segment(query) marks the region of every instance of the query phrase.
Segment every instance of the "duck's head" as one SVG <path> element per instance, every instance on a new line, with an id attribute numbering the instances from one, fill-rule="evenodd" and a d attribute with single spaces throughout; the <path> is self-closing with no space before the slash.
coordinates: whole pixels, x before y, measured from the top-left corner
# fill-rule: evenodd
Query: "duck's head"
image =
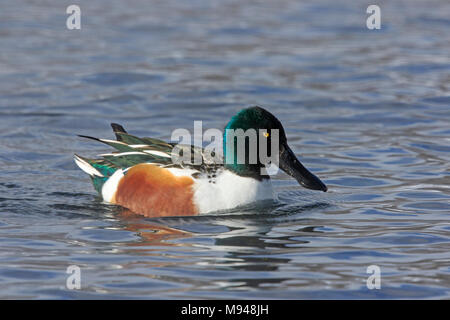
<path id="1" fill-rule="evenodd" d="M 270 151 L 273 140 L 278 138 L 279 168 L 294 178 L 304 187 L 315 190 L 327 191 L 327 188 L 321 180 L 309 171 L 302 165 L 288 145 L 286 135 L 283 127 L 281 123 L 276 117 L 266 110 L 260 107 L 255 106 L 241 110 L 231 119 L 225 128 L 223 148 L 225 159 L 225 167 L 241 176 L 247 176 L 262 179 L 268 178 L 268 176 L 262 174 L 261 169 L 266 165 L 260 158 L 259 148 L 261 139 L 267 140 L 262 142 L 267 144 L 267 154 L 270 158 Z M 245 132 L 256 131 L 256 146 L 250 147 L 251 134 L 245 136 L 245 161 L 238 160 L 239 146 L 237 142 L 236 133 L 239 128 Z M 278 136 L 276 130 L 272 131 L 274 129 L 278 129 Z M 255 129 L 249 131 L 247 129 Z"/>

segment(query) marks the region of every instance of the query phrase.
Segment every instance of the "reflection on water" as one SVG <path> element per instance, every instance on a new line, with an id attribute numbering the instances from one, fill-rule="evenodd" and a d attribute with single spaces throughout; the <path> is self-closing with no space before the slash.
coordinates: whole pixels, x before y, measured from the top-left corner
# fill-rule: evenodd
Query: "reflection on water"
<path id="1" fill-rule="evenodd" d="M 295 298 L 449 298 L 449 214 L 450 210 L 449 85 L 450 56 L 447 1 L 436 0 L 421 4 L 383 3 L 381 31 L 365 30 L 365 6 L 352 1 L 303 3 L 290 0 L 244 3 L 232 0 L 186 2 L 174 0 L 143 5 L 140 1 L 110 1 L 107 9 L 100 0 L 82 4 L 82 31 L 65 30 L 65 9 L 51 0 L 34 4 L 19 0 L 0 10 L 0 179 L 0 298 Z M 272 180 L 278 200 L 206 216 L 146 219 L 99 201 L 87 177 L 73 164 L 72 153 L 94 155 L 108 151 L 101 145 L 79 140 L 76 133 L 111 138 L 109 122 L 119 122 L 136 135 L 168 139 L 175 128 L 193 129 L 193 120 L 203 120 L 203 128 L 221 128 L 239 108 L 256 104 L 266 107 L 284 123 L 290 145 L 304 164 L 328 185 L 329 193 L 304 190 L 282 172 Z M 82 290 L 66 289 L 66 268 L 77 264 L 82 270 Z M 367 266 L 377 264 L 382 272 L 381 291 L 366 288 Z"/>

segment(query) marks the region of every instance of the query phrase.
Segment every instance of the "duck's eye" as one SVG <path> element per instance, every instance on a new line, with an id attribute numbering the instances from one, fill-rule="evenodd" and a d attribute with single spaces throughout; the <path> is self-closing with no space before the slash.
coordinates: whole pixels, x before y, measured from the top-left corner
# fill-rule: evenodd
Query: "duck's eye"
<path id="1" fill-rule="evenodd" d="M 269 133 L 268 132 L 264 132 L 263 134 L 267 139 L 269 137 Z"/>

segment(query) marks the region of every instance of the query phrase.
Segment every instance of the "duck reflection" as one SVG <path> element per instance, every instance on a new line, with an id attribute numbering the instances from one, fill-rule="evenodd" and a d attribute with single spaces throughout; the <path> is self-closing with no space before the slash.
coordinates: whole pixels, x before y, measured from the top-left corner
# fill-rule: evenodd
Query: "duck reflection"
<path id="1" fill-rule="evenodd" d="M 291 261 L 286 255 L 310 242 L 303 238 L 310 237 L 312 233 L 321 232 L 316 230 L 317 226 L 310 226 L 310 219 L 289 218 L 289 214 L 273 214 L 273 208 L 261 209 L 258 214 L 254 211 L 213 216 L 181 217 L 146 219 L 127 211 L 122 211 L 118 216 L 124 224 L 125 229 L 134 232 L 139 235 L 140 239 L 137 243 L 129 243 L 130 246 L 138 246 L 143 247 L 155 254 L 155 247 L 163 246 L 167 248 L 160 253 L 166 255 L 170 247 L 183 247 L 182 251 L 191 258 L 196 257 L 195 262 L 191 263 L 188 268 L 211 270 L 227 272 L 233 270 L 235 277 L 231 276 L 224 282 L 222 278 L 215 282 L 234 287 L 255 287 L 264 284 L 277 283 L 287 280 L 282 278 L 255 276 L 254 272 L 270 272 L 277 271 Z M 278 228 L 280 224 L 286 228 Z"/>
<path id="2" fill-rule="evenodd" d="M 187 238 L 191 236 L 190 232 L 175 228 L 159 223 L 153 222 L 143 219 L 141 215 L 137 215 L 127 209 L 121 209 L 117 216 L 124 225 L 124 230 L 130 231 L 135 233 L 139 236 L 141 240 L 130 245 L 135 246 L 183 246 L 186 244 L 180 244 L 170 241 L 173 240 L 183 238 Z"/>

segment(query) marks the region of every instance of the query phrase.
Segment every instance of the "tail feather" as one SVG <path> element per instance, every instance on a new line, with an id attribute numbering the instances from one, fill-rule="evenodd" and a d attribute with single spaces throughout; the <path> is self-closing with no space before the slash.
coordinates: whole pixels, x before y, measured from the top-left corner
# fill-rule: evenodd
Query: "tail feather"
<path id="1" fill-rule="evenodd" d="M 110 146 L 121 152 L 128 152 L 134 151 L 136 150 L 131 147 L 129 147 L 127 143 L 120 141 L 105 139 L 100 139 L 95 137 L 83 135 L 77 135 L 80 137 L 89 139 L 101 142 Z"/>
<path id="2" fill-rule="evenodd" d="M 105 176 L 101 173 L 88 162 L 87 159 L 84 158 L 76 154 L 74 156 L 75 163 L 79 166 L 78 167 L 89 175 L 93 177 L 97 176 L 98 177 L 103 177 Z"/>
<path id="3" fill-rule="evenodd" d="M 123 141 L 123 140 L 120 134 L 117 133 L 127 133 L 127 131 L 119 124 L 115 123 L 111 123 L 111 126 L 115 134 L 117 140 L 119 141 Z"/>
<path id="4" fill-rule="evenodd" d="M 75 154 L 74 157 L 75 163 L 85 172 L 89 175 L 91 179 L 94 186 L 98 193 L 102 195 L 103 186 L 114 173 L 119 169 L 114 164 L 102 159 L 88 159 Z"/>
<path id="5" fill-rule="evenodd" d="M 100 159 L 95 159 L 85 158 L 76 154 L 74 156 L 74 160 L 78 167 L 90 176 L 96 190 L 103 196 L 103 188 L 105 184 L 115 173 L 119 171 L 123 173 L 124 170 L 140 163 L 151 163 L 158 166 L 166 166 L 172 164 L 170 154 L 174 146 L 159 139 L 147 138 L 139 138 L 130 134 L 119 124 L 115 123 L 110 123 L 117 140 L 107 139 L 102 139 L 85 135 L 79 135 L 80 137 L 89 139 L 103 143 L 115 149 L 112 153 L 102 154 Z"/>

